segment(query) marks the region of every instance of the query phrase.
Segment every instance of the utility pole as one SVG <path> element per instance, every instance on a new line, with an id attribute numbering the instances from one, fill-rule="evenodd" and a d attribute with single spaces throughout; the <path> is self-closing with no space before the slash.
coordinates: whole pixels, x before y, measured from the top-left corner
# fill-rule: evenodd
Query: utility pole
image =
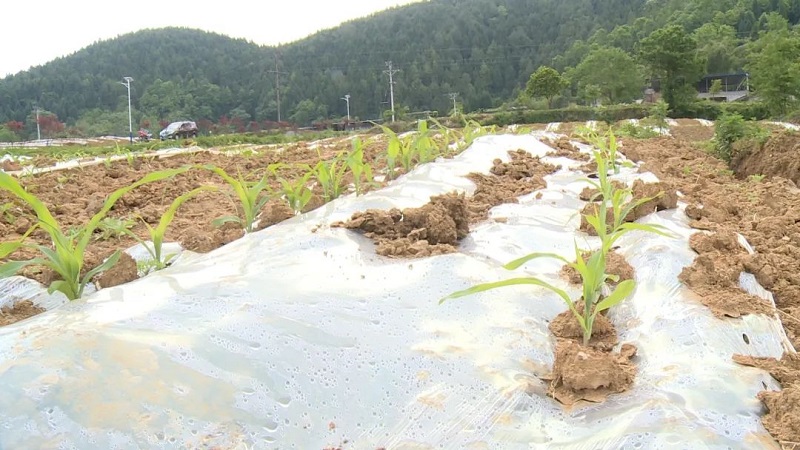
<path id="1" fill-rule="evenodd" d="M 288 73 L 279 71 L 279 55 L 276 51 L 275 58 L 275 70 L 268 70 L 267 73 L 274 73 L 276 76 L 276 85 L 277 107 L 277 121 L 280 122 L 281 120 L 281 111 L 280 88 L 280 74 L 286 74 Z"/>
<path id="2" fill-rule="evenodd" d="M 456 99 L 458 95 L 458 93 L 449 93 L 448 96 L 452 99 L 454 107 L 453 110 L 453 114 L 456 115 L 458 114 Z"/>
<path id="3" fill-rule="evenodd" d="M 40 126 L 39 121 L 39 109 L 38 105 L 36 106 L 35 107 L 36 122 L 37 130 L 37 140 L 41 140 Z"/>
<path id="4" fill-rule="evenodd" d="M 132 123 L 131 100 L 130 82 L 133 81 L 133 78 L 127 76 L 122 78 L 126 81 L 124 82 L 118 82 L 127 87 L 128 99 L 129 121 L 129 135 L 130 143 L 133 144 Z"/>
<path id="5" fill-rule="evenodd" d="M 393 87 L 394 83 L 393 78 L 394 73 L 399 72 L 399 69 L 394 69 L 391 61 L 386 62 L 388 69 L 382 72 L 389 75 L 390 94 L 390 98 L 392 115 L 392 122 L 396 121 L 395 120 L 395 115 L 394 98 Z"/>

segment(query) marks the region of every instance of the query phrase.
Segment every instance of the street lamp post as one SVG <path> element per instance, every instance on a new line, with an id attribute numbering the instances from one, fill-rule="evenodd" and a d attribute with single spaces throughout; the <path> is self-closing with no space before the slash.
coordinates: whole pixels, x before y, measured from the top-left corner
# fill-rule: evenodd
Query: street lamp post
<path id="1" fill-rule="evenodd" d="M 347 121 L 349 125 L 350 119 L 350 97 L 352 97 L 348 94 L 347 94 L 341 99 L 344 100 L 345 100 L 347 105 Z"/>
<path id="2" fill-rule="evenodd" d="M 134 79 L 130 77 L 123 77 L 125 83 L 119 82 L 123 85 L 127 87 L 128 95 L 128 99 L 129 121 L 129 135 L 130 143 L 133 144 L 132 124 L 131 101 L 130 87 L 130 83 Z"/>

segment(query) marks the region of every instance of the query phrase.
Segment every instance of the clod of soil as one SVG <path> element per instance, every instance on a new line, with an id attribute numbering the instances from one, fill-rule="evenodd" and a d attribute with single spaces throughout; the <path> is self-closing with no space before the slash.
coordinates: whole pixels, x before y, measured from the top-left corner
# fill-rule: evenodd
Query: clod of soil
<path id="1" fill-rule="evenodd" d="M 619 353 L 612 353 L 588 348 L 569 340 L 559 340 L 556 345 L 555 358 L 553 373 L 548 378 L 552 380 L 548 392 L 556 400 L 567 406 L 571 406 L 582 400 L 592 402 L 601 402 L 611 394 L 624 392 L 630 388 L 636 373 L 636 366 L 630 361 L 636 355 L 636 347 L 630 344 L 623 344 Z"/>
<path id="2" fill-rule="evenodd" d="M 233 241 L 242 237 L 244 232 L 240 225 L 231 222 L 211 231 L 191 229 L 182 236 L 180 241 L 183 248 L 187 250 L 199 253 L 207 253 Z"/>
<path id="3" fill-rule="evenodd" d="M 0 326 L 5 326 L 31 317 L 45 311 L 45 309 L 35 305 L 29 300 L 24 300 L 17 303 L 11 307 L 3 307 L 0 311 Z"/>
<path id="4" fill-rule="evenodd" d="M 735 178 L 724 162 L 711 156 L 698 147 L 665 137 L 644 141 L 626 140 L 623 151 L 629 159 L 646 161 L 640 169 L 651 171 L 662 180 L 680 187 L 688 206 L 685 213 L 694 219 L 690 224 L 693 228 L 723 232 L 740 232 L 757 252 L 753 255 L 745 255 L 737 246 L 731 254 L 731 239 L 712 245 L 718 252 L 705 253 L 712 260 L 699 260 L 703 264 L 710 267 L 721 255 L 728 254 L 715 269 L 716 274 L 708 277 L 698 274 L 691 275 L 699 286 L 691 287 L 696 292 L 705 292 L 717 298 L 703 299 L 704 303 L 728 305 L 731 299 L 742 306 L 767 304 L 747 296 L 736 286 L 727 289 L 730 295 L 714 284 L 713 280 L 729 280 L 729 270 L 723 267 L 739 256 L 744 269 L 756 275 L 757 280 L 771 290 L 788 338 L 796 348 L 800 348 L 800 277 L 797 263 L 800 259 L 800 194 L 795 183 L 779 176 L 793 177 L 792 167 L 800 158 L 783 155 L 796 150 L 798 138 L 791 133 L 773 134 L 761 150 L 752 154 L 749 160 L 736 161 L 734 166 L 739 172 Z M 780 377 L 786 395 L 761 395 L 770 412 L 764 419 L 765 426 L 777 438 L 785 442 L 800 442 L 800 430 L 784 425 L 800 423 L 797 412 L 791 412 L 800 402 L 787 388 L 798 385 L 785 380 L 800 378 L 800 366 L 782 363 L 781 368 L 785 373 L 770 371 Z M 744 313 L 736 305 L 711 308 L 718 315 L 735 315 Z M 746 178 L 749 174 L 765 174 L 769 177 L 760 181 Z M 671 128 L 676 137 L 685 124 L 679 119 L 680 126 Z M 713 282 L 703 289 L 702 282 L 707 279 Z M 713 133 L 712 127 L 706 127 L 708 137 Z M 701 251 L 704 246 L 692 244 Z M 787 443 L 784 448 L 793 448 Z"/>
<path id="5" fill-rule="evenodd" d="M 547 325 L 552 334 L 558 338 L 573 341 L 577 343 L 582 343 L 583 339 L 583 330 L 572 312 L 568 310 L 559 314 Z M 613 325 L 603 314 L 598 314 L 593 325 L 593 332 L 588 346 L 599 350 L 610 351 L 618 342 L 616 331 Z M 578 302 L 575 306 L 578 311 L 583 312 L 584 307 L 582 302 Z"/>
<path id="6" fill-rule="evenodd" d="M 0 169 L 1 169 L 8 172 L 21 170 L 22 167 L 19 162 L 15 161 L 5 160 L 7 161 L 2 161 L 0 164 Z"/>
<path id="7" fill-rule="evenodd" d="M 774 311 L 767 301 L 742 291 L 739 287 L 739 277 L 744 268 L 743 260 L 747 257 L 747 253 L 738 243 L 736 236 L 733 232 L 720 232 L 713 234 L 697 233 L 691 236 L 689 244 L 699 255 L 690 266 L 684 268 L 679 276 L 679 280 L 683 282 L 701 297 L 700 301 L 705 305 L 718 317 L 739 317 L 746 314 L 769 314 Z"/>
<path id="8" fill-rule="evenodd" d="M 554 141 L 551 139 L 542 139 L 542 142 L 553 148 L 554 150 L 548 153 L 547 156 L 560 157 L 566 157 L 578 161 L 588 161 L 592 158 L 588 154 L 580 152 L 580 150 L 570 142 L 569 138 L 562 136 Z"/>
<path id="9" fill-rule="evenodd" d="M 800 384 L 785 386 L 780 392 L 763 391 L 758 394 L 758 398 L 763 402 L 767 409 L 767 414 L 762 417 L 762 422 L 766 429 L 782 444 L 788 449 L 795 448 L 788 446 L 797 444 L 800 434 Z"/>
<path id="10" fill-rule="evenodd" d="M 759 368 L 766 371 L 780 383 L 786 385 L 800 383 L 800 354 L 794 353 L 785 353 L 780 360 L 768 357 L 756 357 L 745 355 L 734 355 L 733 360 L 741 365 Z"/>
<path id="11" fill-rule="evenodd" d="M 468 199 L 468 203 L 470 223 L 480 222 L 488 217 L 488 212 L 492 207 L 502 204 L 518 202 L 518 197 L 546 187 L 544 176 L 553 173 L 559 169 L 555 166 L 544 162 L 524 150 L 510 151 L 511 162 L 503 162 L 498 159 L 494 161 L 489 175 L 471 173 L 467 177 L 477 185 L 474 195 Z"/>
<path id="12" fill-rule="evenodd" d="M 349 221 L 333 223 L 331 226 L 362 230 L 365 236 L 374 240 L 377 244 L 376 252 L 380 255 L 394 257 L 420 257 L 455 252 L 458 241 L 469 234 L 467 207 L 467 201 L 464 194 L 450 193 L 432 197 L 429 203 L 421 207 L 401 210 L 394 208 L 388 211 L 378 210 L 369 210 L 355 213 Z"/>
<path id="13" fill-rule="evenodd" d="M 800 133 L 789 131 L 776 132 L 763 146 L 751 149 L 732 161 L 731 167 L 739 178 L 745 178 L 751 175 L 765 175 L 771 177 L 781 177 L 791 180 L 796 184 L 800 183 Z"/>
<path id="14" fill-rule="evenodd" d="M 137 263 L 131 256 L 123 252 L 120 257 L 117 263 L 109 269 L 95 277 L 95 281 L 99 288 L 107 288 L 123 284 L 138 279 L 138 274 Z"/>
<path id="15" fill-rule="evenodd" d="M 606 266 L 606 273 L 619 276 L 619 281 L 630 280 L 634 279 L 635 274 L 634 269 L 625 259 L 622 255 L 616 252 L 612 252 L 607 255 Z M 582 279 L 580 275 L 575 269 L 570 266 L 565 264 L 561 269 L 560 274 L 574 284 L 582 284 Z M 584 261 L 588 261 L 591 254 L 589 253 L 583 255 Z"/>

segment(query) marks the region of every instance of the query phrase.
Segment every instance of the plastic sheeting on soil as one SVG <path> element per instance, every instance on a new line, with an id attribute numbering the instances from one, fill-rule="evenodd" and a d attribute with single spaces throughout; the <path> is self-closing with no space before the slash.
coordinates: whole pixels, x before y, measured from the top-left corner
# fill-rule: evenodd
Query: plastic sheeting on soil
<path id="1" fill-rule="evenodd" d="M 777 320 L 760 315 L 725 321 L 715 319 L 676 278 L 695 256 L 688 246 L 687 218 L 679 209 L 647 216 L 644 220 L 668 226 L 679 238 L 630 233 L 621 244 L 623 253 L 637 270 L 638 289 L 610 315 L 623 341 L 639 347 L 638 374 L 632 391 L 567 411 L 545 395 L 546 385 L 536 377 L 550 371 L 553 343 L 546 324 L 566 307 L 557 296 L 536 288 L 506 288 L 438 305 L 439 298 L 473 283 L 498 280 L 513 275 L 499 265 L 531 251 L 553 251 L 571 257 L 574 237 L 590 245 L 597 243 L 578 232 L 582 173 L 564 169 L 548 177 L 548 188 L 492 211 L 492 220 L 473 228 L 460 253 L 415 260 L 376 257 L 372 242 L 354 232 L 326 226 L 365 208 L 418 207 L 432 196 L 456 189 L 471 192 L 475 186 L 463 176 L 472 171 L 487 172 L 494 158 L 508 160 L 507 151 L 522 148 L 541 156 L 550 149 L 532 136 L 492 136 L 480 138 L 458 158 L 422 166 L 387 187 L 360 197 L 344 197 L 308 214 L 244 237 L 207 255 L 184 255 L 177 265 L 123 286 L 98 291 L 86 301 L 77 301 L 0 330 L 0 448 L 273 448 L 320 449 L 341 444 L 344 449 L 468 449 L 775 448 L 760 422 L 761 405 L 754 395 L 765 388 L 779 388 L 764 371 L 733 364 L 731 354 L 779 357 L 787 344 Z M 557 262 L 541 259 L 520 268 L 563 286 Z M 625 168 L 619 178 L 630 180 L 640 175 Z"/>

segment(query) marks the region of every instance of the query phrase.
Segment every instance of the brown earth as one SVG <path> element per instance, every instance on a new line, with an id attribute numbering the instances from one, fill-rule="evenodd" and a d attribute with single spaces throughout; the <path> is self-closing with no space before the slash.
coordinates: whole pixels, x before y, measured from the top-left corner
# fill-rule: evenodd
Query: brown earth
<path id="1" fill-rule="evenodd" d="M 565 136 L 562 136 L 555 140 L 549 139 L 544 139 L 541 141 L 554 149 L 554 150 L 547 153 L 548 156 L 557 157 L 566 157 L 578 161 L 583 161 L 587 162 L 591 159 L 590 155 L 581 152 L 576 146 L 572 144 L 569 138 Z"/>
<path id="2" fill-rule="evenodd" d="M 571 340 L 582 345 L 583 339 L 583 330 L 571 310 L 567 310 L 557 315 L 549 324 L 548 328 L 557 338 Z M 589 346 L 596 349 L 606 351 L 610 351 L 618 342 L 616 330 L 611 322 L 602 314 L 598 314 L 593 324 L 592 335 L 589 342 Z M 579 301 L 574 306 L 583 315 L 584 307 L 583 301 Z"/>
<path id="3" fill-rule="evenodd" d="M 636 373 L 636 366 L 630 361 L 636 355 L 636 347 L 630 344 L 623 344 L 618 354 L 585 347 L 571 340 L 563 340 L 559 339 L 556 344 L 555 360 L 552 374 L 546 378 L 551 380 L 548 394 L 566 406 L 571 406 L 581 401 L 600 402 L 612 394 L 624 392 L 630 388 Z"/>
<path id="4" fill-rule="evenodd" d="M 92 215 L 99 211 L 108 195 L 116 189 L 129 185 L 151 172 L 191 165 L 213 165 L 221 168 L 235 178 L 241 175 L 245 180 L 256 181 L 268 173 L 268 166 L 279 162 L 286 165 L 278 169 L 278 176 L 290 180 L 296 179 L 304 173 L 303 164 L 313 165 L 351 147 L 350 140 L 313 147 L 305 143 L 290 144 L 284 147 L 254 146 L 249 151 L 230 155 L 201 150 L 167 157 L 139 156 L 129 161 L 125 160 L 19 177 L 19 182 L 29 192 L 35 195 L 46 205 L 65 232 L 88 222 Z M 167 230 L 165 241 L 181 243 L 186 249 L 199 252 L 208 252 L 243 236 L 241 226 L 231 223 L 216 228 L 211 222 L 218 217 L 237 214 L 237 200 L 230 186 L 217 175 L 207 170 L 194 169 L 170 179 L 144 185 L 126 194 L 113 207 L 107 216 L 131 221 L 133 232 L 146 239 L 148 235 L 144 222 L 154 227 L 175 198 L 199 186 L 215 186 L 219 191 L 203 192 L 183 204 Z M 19 239 L 37 219 L 32 210 L 4 191 L 0 191 L 0 205 L 11 205 L 0 216 L 0 234 L 3 242 Z M 84 273 L 99 264 L 114 251 L 135 245 L 136 241 L 124 235 L 118 236 L 97 230 L 86 251 Z M 258 228 L 262 229 L 293 216 L 285 200 L 276 196 L 263 207 Z M 136 263 L 123 257 L 119 266 L 105 275 L 101 274 L 95 280 L 104 288 L 135 279 Z M 385 168 L 385 161 L 379 157 L 386 150 L 383 138 L 364 142 L 364 161 L 371 164 L 376 174 Z M 55 277 L 52 272 L 33 266 L 22 271 L 23 275 L 48 285 Z M 29 236 L 29 242 L 51 246 L 49 235 L 40 229 Z M 323 204 L 320 186 L 314 186 L 315 195 L 305 211 Z M 15 260 L 27 259 L 36 255 L 29 250 L 21 250 L 10 256 Z M 280 183 L 276 177 L 269 175 L 270 187 L 278 190 Z M 35 164 L 52 163 L 51 158 L 35 158 Z M 345 183 L 353 182 L 346 178 Z"/>
<path id="5" fill-rule="evenodd" d="M 779 131 L 773 133 L 773 138 L 767 141 L 765 145 L 751 149 L 732 161 L 732 168 L 740 179 L 753 175 L 768 175 L 774 177 L 779 176 L 792 181 L 796 184 L 800 181 L 800 133 L 789 131 Z"/>
<path id="6" fill-rule="evenodd" d="M 359 230 L 377 243 L 376 251 L 379 255 L 394 257 L 421 257 L 456 252 L 458 241 L 469 234 L 467 202 L 464 194 L 449 193 L 443 195 L 431 197 L 430 202 L 421 207 L 401 210 L 394 208 L 387 211 L 370 209 L 365 212 L 357 212 L 347 222 L 336 222 L 330 226 Z"/>
<path id="7" fill-rule="evenodd" d="M 540 159 L 523 150 L 509 152 L 512 161 L 504 162 L 498 159 L 494 161 L 489 175 L 477 173 L 471 173 L 466 177 L 477 184 L 475 192 L 468 200 L 469 217 L 470 223 L 476 223 L 486 219 L 491 208 L 501 204 L 518 202 L 518 197 L 546 187 L 544 176 L 553 173 L 558 170 L 557 166 L 542 162 Z"/>
<path id="8" fill-rule="evenodd" d="M 433 197 L 429 203 L 420 208 L 411 208 L 401 211 L 396 208 L 388 210 L 369 210 L 355 213 L 349 221 L 336 223 L 331 226 L 359 230 L 377 243 L 376 254 L 393 257 L 421 257 L 456 252 L 459 240 L 469 234 L 469 223 L 475 223 L 486 219 L 491 208 L 504 203 L 517 203 L 518 197 L 546 187 L 544 176 L 559 169 L 555 166 L 545 163 L 523 150 L 509 152 L 511 160 L 505 163 L 498 159 L 494 161 L 489 175 L 471 173 L 467 177 L 478 185 L 472 197 L 467 198 L 454 193 Z"/>
<path id="9" fill-rule="evenodd" d="M 670 133 L 676 140 L 688 143 L 695 142 L 703 142 L 712 139 L 714 135 L 714 126 L 705 126 L 696 120 L 694 119 L 677 119 L 676 121 L 679 125 L 670 127 Z M 626 153 L 623 148 L 623 153 Z"/>
<path id="10" fill-rule="evenodd" d="M 724 163 L 703 151 L 701 147 L 669 138 L 659 138 L 645 141 L 625 140 L 624 152 L 629 158 L 646 161 L 641 170 L 650 170 L 662 180 L 678 187 L 688 205 L 686 209 L 692 227 L 717 233 L 715 238 L 692 237 L 692 246 L 699 254 L 694 263 L 683 272 L 682 277 L 704 304 L 709 304 L 717 316 L 734 316 L 756 312 L 769 313 L 770 309 L 766 302 L 748 295 L 738 288 L 738 271 L 742 269 L 752 272 L 763 286 L 772 292 L 788 338 L 795 348 L 800 348 L 800 228 L 800 192 L 794 182 L 780 176 L 788 174 L 782 166 L 765 163 L 757 167 L 753 159 L 748 167 L 756 167 L 766 176 L 763 180 L 746 179 L 745 172 L 736 176 Z M 784 355 L 783 365 L 786 373 L 780 375 L 784 389 L 779 393 L 763 392 L 760 396 L 770 412 L 763 420 L 766 428 L 789 449 L 789 443 L 800 442 L 800 431 L 796 425 L 800 416 L 800 402 L 797 398 L 799 369 L 788 362 Z M 783 132 L 772 136 L 763 148 L 797 148 L 797 133 Z M 757 252 L 749 256 L 732 238 L 734 232 L 742 234 Z M 768 158 L 766 153 L 760 158 Z"/>
<path id="11" fill-rule="evenodd" d="M 10 307 L 3 307 L 0 311 L 0 326 L 8 325 L 28 318 L 38 314 L 44 311 L 44 309 L 35 305 L 29 300 L 23 300 Z"/>

